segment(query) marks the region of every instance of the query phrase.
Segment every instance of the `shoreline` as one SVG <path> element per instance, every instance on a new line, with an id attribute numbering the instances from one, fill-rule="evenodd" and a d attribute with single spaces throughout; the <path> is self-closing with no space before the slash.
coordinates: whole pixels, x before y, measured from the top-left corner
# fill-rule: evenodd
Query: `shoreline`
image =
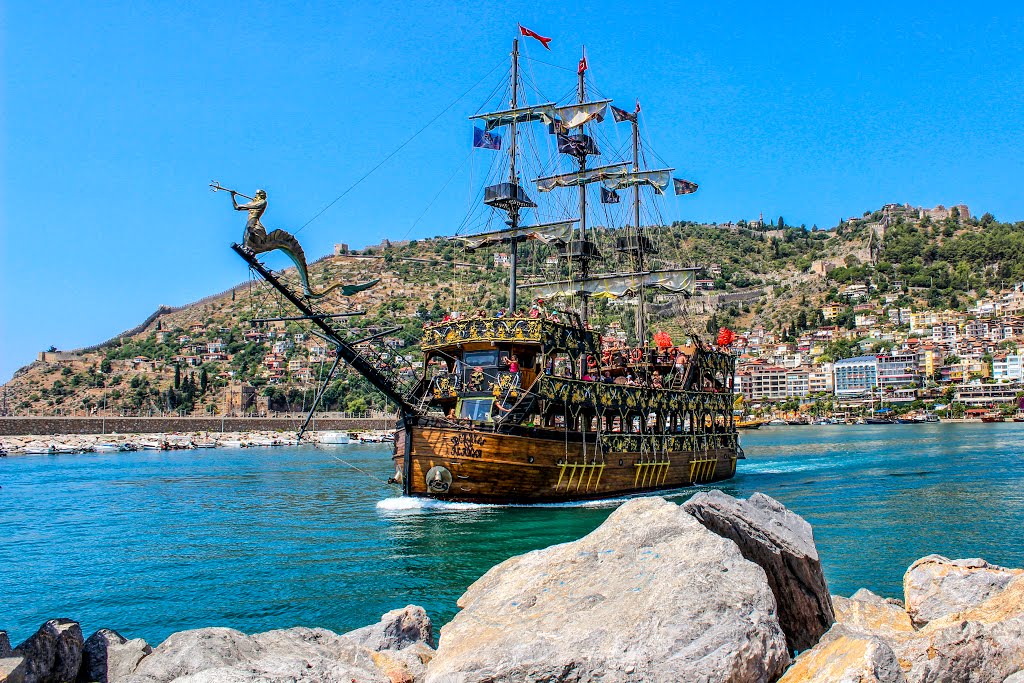
<path id="1" fill-rule="evenodd" d="M 293 432 L 281 430 L 246 430 L 223 432 L 195 431 L 177 432 L 144 432 L 100 434 L 25 435 L 0 437 L 0 454 L 11 456 L 97 454 L 128 452 L 296 446 L 301 444 L 320 445 L 319 436 L 331 430 L 306 431 L 301 443 L 297 441 Z M 391 443 L 387 440 L 388 430 L 363 430 L 350 432 L 352 446 L 362 443 Z"/>

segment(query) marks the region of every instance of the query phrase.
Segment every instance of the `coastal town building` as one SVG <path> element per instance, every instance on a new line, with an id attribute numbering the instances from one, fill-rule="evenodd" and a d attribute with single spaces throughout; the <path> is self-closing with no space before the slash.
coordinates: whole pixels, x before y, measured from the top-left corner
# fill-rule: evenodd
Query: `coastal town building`
<path id="1" fill-rule="evenodd" d="M 859 396 L 869 393 L 877 386 L 878 368 L 878 357 L 871 355 L 865 355 L 836 361 L 833 366 L 834 379 L 833 384 L 836 396 Z"/>

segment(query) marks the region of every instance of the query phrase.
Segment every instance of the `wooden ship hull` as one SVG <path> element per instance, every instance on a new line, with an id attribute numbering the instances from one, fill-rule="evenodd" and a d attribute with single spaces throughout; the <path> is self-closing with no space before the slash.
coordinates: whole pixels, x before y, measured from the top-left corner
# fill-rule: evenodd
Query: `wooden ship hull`
<path id="1" fill-rule="evenodd" d="M 596 437 L 569 445 L 557 432 L 535 437 L 488 433 L 459 428 L 407 425 L 397 430 L 394 455 L 395 479 L 403 484 L 406 495 L 458 502 L 501 504 L 549 503 L 611 498 L 635 494 L 669 490 L 728 479 L 735 475 L 737 458 L 735 438 L 725 434 L 716 436 L 714 447 L 698 451 L 668 451 L 657 454 L 634 452 L 599 453 Z M 451 476 L 431 477 L 443 467 Z"/>

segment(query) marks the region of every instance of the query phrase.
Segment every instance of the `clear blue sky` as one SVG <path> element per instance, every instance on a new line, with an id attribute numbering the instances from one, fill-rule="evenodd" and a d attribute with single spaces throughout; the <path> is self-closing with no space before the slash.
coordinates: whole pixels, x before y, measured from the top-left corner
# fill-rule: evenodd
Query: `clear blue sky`
<path id="1" fill-rule="evenodd" d="M 97 342 L 138 323 L 160 304 L 183 304 L 245 280 L 247 271 L 228 248 L 245 222 L 205 186 L 213 178 L 246 192 L 262 186 L 270 193 L 267 226 L 295 229 L 505 59 L 518 22 L 554 39 L 550 54 L 530 40 L 528 56 L 573 68 L 584 42 L 600 90 L 627 103 L 642 99 L 649 133 L 661 155 L 702 186 L 667 218 L 710 221 L 784 215 L 788 223 L 833 226 L 839 219 L 893 201 L 924 205 L 967 203 L 976 215 L 989 210 L 1002 220 L 1024 219 L 1020 182 L 1024 168 L 1024 13 L 1012 3 L 485 3 L 426 2 L 412 3 L 157 3 L 6 3 L 2 15 L 2 268 L 0 272 L 0 382 L 49 345 L 70 348 Z M 433 205 L 431 201 L 470 151 L 471 125 L 467 120 L 499 77 L 500 70 L 300 235 L 311 259 L 343 240 L 356 247 L 390 239 L 448 234 L 466 213 L 467 182 L 458 177 Z M 563 72 L 565 89 L 572 88 L 573 72 Z"/>

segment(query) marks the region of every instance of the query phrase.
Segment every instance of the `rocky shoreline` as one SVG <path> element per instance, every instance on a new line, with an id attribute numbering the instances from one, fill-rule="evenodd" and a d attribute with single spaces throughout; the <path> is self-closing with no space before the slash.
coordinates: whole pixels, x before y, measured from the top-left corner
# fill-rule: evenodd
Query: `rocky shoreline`
<path id="1" fill-rule="evenodd" d="M 1024 683 L 1024 570 L 999 567 L 978 559 L 952 560 L 934 554 L 914 562 L 904 575 L 904 599 L 884 598 L 862 589 L 849 598 L 829 595 L 809 523 L 768 496 L 758 493 L 743 501 L 710 490 L 678 506 L 658 497 L 628 500 L 599 527 L 581 539 L 509 558 L 472 584 L 458 602 L 460 610 L 435 641 L 433 625 L 423 609 L 412 605 L 385 614 L 379 623 L 344 634 L 304 626 L 249 635 L 227 628 L 204 628 L 174 633 L 156 648 L 103 628 L 85 640 L 78 624 L 68 619 L 51 620 L 15 649 L 0 631 L 0 682 L 41 683 L 78 680 L 117 683 L 291 682 L 496 683 L 527 681 L 545 683 L 693 681 L 743 683 L 932 683 Z"/>
<path id="2" fill-rule="evenodd" d="M 12 436 L 0 438 L 0 455 L 76 454 L 80 453 L 152 450 L 189 450 L 199 448 L 237 448 L 294 446 L 298 444 L 295 433 L 276 430 L 247 430 L 243 431 L 212 432 L 206 431 L 115 434 L 93 435 L 69 434 Z M 361 433 L 367 442 L 381 443 L 390 437 L 391 431 L 367 430 Z M 303 443 L 319 443 L 320 432 L 309 430 L 303 435 Z M 359 436 L 352 432 L 353 443 L 359 443 Z"/>

